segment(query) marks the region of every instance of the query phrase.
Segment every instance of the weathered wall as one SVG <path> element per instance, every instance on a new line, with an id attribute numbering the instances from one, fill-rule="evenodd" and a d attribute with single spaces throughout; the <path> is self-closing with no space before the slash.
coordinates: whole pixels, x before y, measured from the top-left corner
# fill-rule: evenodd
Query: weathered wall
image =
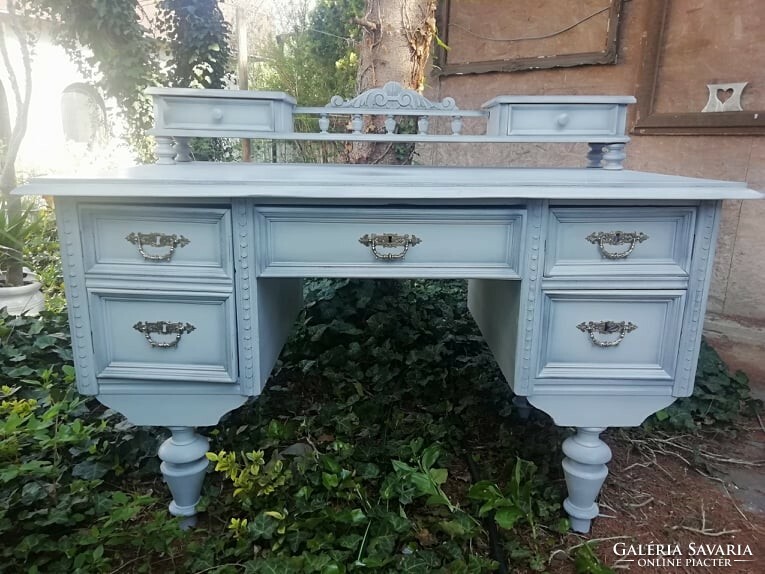
<path id="1" fill-rule="evenodd" d="M 503 73 L 491 73 L 433 78 L 429 97 L 453 96 L 462 108 L 476 108 L 491 97 L 500 94 L 605 94 L 614 95 L 635 94 L 647 36 L 648 4 L 643 0 L 624 2 L 619 33 L 618 64 Z M 761 346 L 765 344 L 765 201 L 731 202 L 725 204 L 721 233 L 715 262 L 713 283 L 709 303 L 709 326 L 720 328 L 733 338 L 756 338 Z M 635 135 L 627 148 L 626 168 L 672 174 L 748 182 L 752 188 L 765 191 L 765 136 L 645 136 Z M 419 161 L 437 164 L 449 163 L 455 154 L 477 165 L 522 165 L 581 166 L 584 150 L 575 146 L 540 146 L 496 146 L 479 149 L 457 146 L 424 149 Z M 706 77 L 707 69 L 699 67 L 691 51 L 673 54 L 673 61 L 687 57 L 689 77 L 698 73 L 703 92 L 693 98 L 706 101 L 705 83 L 721 81 L 748 81 L 760 91 L 765 83 L 765 72 L 760 70 L 757 77 L 735 78 Z M 705 29 L 704 42 L 712 46 L 724 46 L 731 32 L 721 27 Z M 710 69 L 726 69 L 726 59 L 733 57 L 721 49 L 718 61 L 707 62 Z M 748 14 L 749 19 L 765 16 L 765 5 L 754 3 L 755 14 Z M 717 321 L 721 315 L 726 321 Z"/>

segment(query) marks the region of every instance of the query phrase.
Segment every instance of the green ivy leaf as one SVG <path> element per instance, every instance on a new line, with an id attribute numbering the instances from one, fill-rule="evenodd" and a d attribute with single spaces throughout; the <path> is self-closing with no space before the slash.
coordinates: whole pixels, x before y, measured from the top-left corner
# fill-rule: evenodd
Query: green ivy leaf
<path id="1" fill-rule="evenodd" d="M 441 564 L 441 562 L 436 554 L 429 550 L 421 550 L 409 555 L 401 558 L 397 566 L 397 572 L 409 574 L 427 574 L 431 572 Z"/>
<path id="2" fill-rule="evenodd" d="M 435 496 L 439 494 L 436 486 L 432 481 L 429 475 L 418 472 L 411 473 L 410 480 L 420 493 Z"/>
<path id="3" fill-rule="evenodd" d="M 253 539 L 257 540 L 261 539 L 270 540 L 276 531 L 279 525 L 279 521 L 269 517 L 265 513 L 261 512 L 250 522 L 248 524 L 247 528 Z"/>
<path id="4" fill-rule="evenodd" d="M 363 511 L 357 507 L 351 510 L 346 510 L 334 514 L 334 520 L 337 522 L 349 524 L 361 524 L 367 522 L 367 518 Z"/>
<path id="5" fill-rule="evenodd" d="M 100 479 L 108 473 L 110 469 L 108 466 L 100 462 L 88 460 L 79 463 L 74 466 L 72 470 L 72 475 L 87 480 Z"/>
<path id="6" fill-rule="evenodd" d="M 24 505 L 28 506 L 46 498 L 47 496 L 47 492 L 39 482 L 31 482 L 24 485 L 22 489 L 21 502 Z"/>
<path id="7" fill-rule="evenodd" d="M 326 489 L 333 489 L 338 487 L 340 480 L 338 476 L 334 474 L 331 474 L 324 472 L 322 474 L 322 482 Z"/>
<path id="8" fill-rule="evenodd" d="M 505 529 L 512 529 L 518 520 L 523 517 L 524 513 L 517 507 L 504 507 L 496 511 L 495 520 L 499 526 Z"/>
<path id="9" fill-rule="evenodd" d="M 432 481 L 437 485 L 443 484 L 447 481 L 448 477 L 448 469 L 439 468 L 437 469 L 430 469 L 429 474 Z"/>
<path id="10" fill-rule="evenodd" d="M 439 457 L 441 453 L 440 449 L 438 445 L 433 445 L 423 450 L 422 456 L 422 464 L 425 470 L 430 469 L 435 463 Z"/>

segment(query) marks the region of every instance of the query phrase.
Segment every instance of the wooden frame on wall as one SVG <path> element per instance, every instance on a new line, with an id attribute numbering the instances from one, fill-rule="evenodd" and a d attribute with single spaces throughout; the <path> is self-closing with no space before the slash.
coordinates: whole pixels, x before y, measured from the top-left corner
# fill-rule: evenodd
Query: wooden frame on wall
<path id="1" fill-rule="evenodd" d="M 612 64 L 616 62 L 617 50 L 618 25 L 623 0 L 610 0 L 610 6 L 608 10 L 608 22 L 603 39 L 604 45 L 603 50 L 599 51 L 545 55 L 541 54 L 537 56 L 461 63 L 448 63 L 448 51 L 441 46 L 437 46 L 435 51 L 436 63 L 434 74 L 438 76 L 442 76 L 485 73 L 490 72 L 511 72 L 515 71 L 597 64 Z M 448 46 L 450 6 L 453 0 L 440 0 L 437 18 L 437 27 L 441 40 Z"/>
<path id="2" fill-rule="evenodd" d="M 655 113 L 655 100 L 658 84 L 662 50 L 664 43 L 670 0 L 648 0 L 647 42 L 644 48 L 637 91 L 637 115 L 632 133 L 643 135 L 746 135 L 765 134 L 765 110 L 724 112 Z"/>

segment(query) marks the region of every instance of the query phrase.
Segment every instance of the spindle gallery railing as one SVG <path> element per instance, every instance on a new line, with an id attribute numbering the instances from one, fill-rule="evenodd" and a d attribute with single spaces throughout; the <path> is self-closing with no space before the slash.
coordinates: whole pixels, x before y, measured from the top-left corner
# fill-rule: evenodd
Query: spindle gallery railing
<path id="1" fill-rule="evenodd" d="M 489 111 L 459 110 L 453 98 L 448 97 L 439 102 L 432 102 L 414 90 L 406 89 L 399 84 L 391 82 L 380 88 L 371 89 L 352 99 L 346 100 L 339 96 L 334 96 L 326 107 L 297 107 L 294 111 L 295 115 L 318 116 L 319 135 L 326 139 L 346 140 L 350 136 L 355 136 L 351 139 L 359 141 L 356 135 L 371 141 L 450 141 L 442 136 L 462 136 L 463 118 L 468 117 L 480 118 L 484 126 L 489 116 Z M 384 117 L 383 124 L 385 132 L 365 133 L 365 116 L 376 117 Z M 350 130 L 344 133 L 329 133 L 330 117 L 348 118 L 350 122 L 344 122 Z M 441 134 L 431 133 L 431 118 L 447 118 L 450 132 Z M 416 118 L 417 133 L 400 133 L 400 118 Z"/>
<path id="2" fill-rule="evenodd" d="M 462 143 L 575 142 L 589 143 L 588 166 L 621 170 L 624 157 L 624 145 L 630 139 L 625 135 L 626 105 L 635 101 L 632 96 L 499 96 L 484 104 L 481 110 L 461 110 L 450 96 L 436 103 L 415 91 L 391 82 L 380 88 L 371 89 L 350 100 L 335 95 L 325 107 L 299 107 L 291 96 L 281 92 L 150 88 L 147 92 L 154 98 L 155 127 L 148 132 L 156 137 L 158 163 L 191 162 L 188 146 L 189 137 L 227 137 L 257 139 L 309 141 L 431 142 Z M 463 134 L 464 119 L 475 119 L 471 134 Z M 305 131 L 310 127 L 318 127 L 318 131 Z"/>

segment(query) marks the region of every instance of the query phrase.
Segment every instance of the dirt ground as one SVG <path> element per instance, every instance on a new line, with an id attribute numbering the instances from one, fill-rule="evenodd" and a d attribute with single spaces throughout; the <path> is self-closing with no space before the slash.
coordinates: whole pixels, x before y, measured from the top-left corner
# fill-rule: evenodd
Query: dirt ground
<path id="1" fill-rule="evenodd" d="M 743 422 L 736 437 L 709 437 L 700 441 L 691 437 L 659 437 L 641 441 L 617 430 L 604 438 L 614 450 L 610 473 L 600 497 L 601 516 L 595 521 L 588 539 L 595 544 L 595 553 L 604 563 L 618 571 L 637 573 L 661 572 L 759 574 L 765 571 L 765 429 L 757 419 Z M 662 544 L 669 551 L 672 562 L 646 562 L 640 559 L 657 559 L 661 556 L 646 556 L 648 544 Z M 643 556 L 632 555 L 620 556 L 613 551 L 616 543 L 618 550 L 643 543 Z M 735 545 L 738 555 L 721 556 L 712 545 Z M 702 544 L 707 553 L 703 555 L 697 551 Z M 681 554 L 674 554 L 676 544 Z"/>

